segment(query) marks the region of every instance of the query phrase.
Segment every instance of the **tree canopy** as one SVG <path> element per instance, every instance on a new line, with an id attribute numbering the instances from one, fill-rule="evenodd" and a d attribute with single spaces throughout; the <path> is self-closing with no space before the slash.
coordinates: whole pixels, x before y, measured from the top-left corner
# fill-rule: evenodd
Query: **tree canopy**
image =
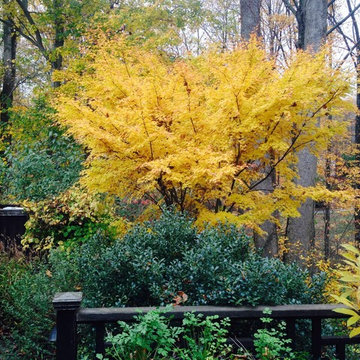
<path id="1" fill-rule="evenodd" d="M 54 100 L 60 123 L 67 126 L 70 133 L 87 147 L 90 153 L 83 180 L 90 189 L 119 195 L 123 197 L 147 197 L 159 205 L 174 205 L 195 214 L 200 222 L 207 221 L 227 220 L 259 229 L 258 225 L 272 217 L 276 209 L 285 216 L 296 216 L 299 203 L 309 196 L 315 199 L 331 196 L 325 188 L 295 186 L 297 152 L 307 145 L 315 155 L 325 147 L 333 134 L 345 128 L 346 124 L 328 120 L 328 116 L 342 113 L 351 106 L 345 101 L 349 88 L 345 75 L 327 65 L 326 50 L 315 56 L 303 51 L 293 55 L 288 68 L 280 68 L 255 39 L 230 51 L 211 50 L 199 56 L 173 61 L 160 54 L 127 45 L 126 37 L 99 35 L 73 63 L 57 77 L 65 82 Z M 261 183 L 276 171 L 277 185 L 274 191 L 269 193 L 261 188 Z"/>

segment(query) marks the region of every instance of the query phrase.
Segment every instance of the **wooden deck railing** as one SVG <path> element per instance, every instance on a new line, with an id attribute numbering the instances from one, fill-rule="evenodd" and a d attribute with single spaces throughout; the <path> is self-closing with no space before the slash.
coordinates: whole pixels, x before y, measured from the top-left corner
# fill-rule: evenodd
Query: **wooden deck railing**
<path id="1" fill-rule="evenodd" d="M 263 310 L 268 307 L 271 311 L 271 318 L 284 320 L 287 325 L 287 334 L 289 338 L 294 339 L 296 334 L 295 321 L 301 319 L 310 319 L 312 324 L 311 331 L 311 355 L 313 360 L 320 360 L 322 347 L 332 345 L 336 347 L 336 355 L 339 360 L 345 360 L 345 345 L 350 344 L 360 344 L 360 337 L 350 339 L 346 336 L 322 336 L 322 319 L 341 318 L 345 316 L 332 310 L 343 305 L 315 304 L 312 305 L 290 305 L 246 307 L 200 306 L 177 306 L 167 315 L 172 316 L 172 321 L 181 320 L 186 312 L 202 313 L 206 316 L 217 315 L 221 318 L 229 317 L 232 324 L 244 320 L 256 321 L 264 316 Z M 139 314 L 139 310 L 145 313 L 155 308 L 148 307 L 129 308 L 81 308 L 82 292 L 68 292 L 64 293 L 57 293 L 53 299 L 53 303 L 56 314 L 57 335 L 56 340 L 56 360 L 77 360 L 77 325 L 82 323 L 93 324 L 95 331 L 96 353 L 104 353 L 105 349 L 104 337 L 105 333 L 105 324 L 120 321 L 128 322 L 133 320 L 134 316 Z"/>

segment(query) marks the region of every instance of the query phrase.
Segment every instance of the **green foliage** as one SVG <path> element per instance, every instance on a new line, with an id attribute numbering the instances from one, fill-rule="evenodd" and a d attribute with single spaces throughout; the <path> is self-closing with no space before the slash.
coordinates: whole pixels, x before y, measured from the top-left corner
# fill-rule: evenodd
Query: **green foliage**
<path id="1" fill-rule="evenodd" d="M 0 315 L 4 322 L 1 326 L 5 334 L 0 341 L 0 358 L 5 360 L 30 359 L 51 359 L 53 349 L 47 340 L 54 321 L 51 299 L 55 292 L 81 290 L 84 294 L 83 306 L 154 306 L 187 301 L 185 305 L 242 305 L 300 303 L 309 303 L 320 298 L 315 293 L 321 289 L 321 280 L 313 280 L 319 284 L 314 287 L 308 286 L 309 274 L 294 265 L 285 265 L 275 259 L 271 260 L 262 258 L 252 251 L 249 238 L 232 226 L 208 227 L 200 232 L 193 226 L 193 221 L 182 214 L 167 212 L 159 219 L 135 226 L 121 240 L 116 240 L 105 231 L 98 231 L 85 242 L 72 247 L 71 251 L 64 251 L 60 248 L 51 251 L 44 264 L 29 264 L 5 258 L 0 260 Z M 203 348 L 210 352 L 211 342 L 205 339 L 221 337 L 222 331 L 215 324 L 203 333 L 206 338 L 195 344 L 188 340 L 188 348 L 195 354 L 200 354 Z M 206 320 L 201 318 L 192 324 L 194 329 Z M 188 359 L 195 355 L 184 352 Z M 221 341 L 217 345 L 217 351 L 221 351 Z M 191 337 L 190 332 L 185 332 L 184 336 Z"/>
<path id="2" fill-rule="evenodd" d="M 56 291 L 74 291 L 74 273 L 68 265 L 56 264 L 56 270 L 52 271 L 45 265 L 26 263 L 24 261 L 12 259 L 2 256 L 0 262 L 0 329 L 3 333 L 0 339 L 0 359 L 5 360 L 15 360 L 19 359 L 34 360 L 47 360 L 52 358 L 54 354 L 54 344 L 49 342 L 48 338 L 51 330 L 54 325 L 54 312 L 51 301 Z"/>
<path id="3" fill-rule="evenodd" d="M 24 200 L 37 201 L 55 196 L 73 185 L 78 179 L 85 156 L 80 146 L 71 137 L 65 136 L 64 130 L 55 125 L 53 117 L 55 112 L 47 103 L 45 98 L 41 97 L 34 101 L 34 105 L 28 109 L 13 111 L 11 122 L 12 144 L 6 153 L 6 163 L 1 166 L 2 190 L 5 195 L 17 201 Z"/>
<path id="4" fill-rule="evenodd" d="M 74 186 L 65 192 L 52 199 L 36 202 L 38 203 L 24 202 L 24 205 L 29 215 L 29 219 L 26 224 L 26 230 L 25 235 L 22 240 L 23 248 L 28 249 L 37 254 L 43 253 L 56 246 L 60 246 L 64 249 L 70 249 L 73 247 L 85 242 L 100 230 L 102 230 L 109 236 L 115 236 L 115 229 L 109 225 L 113 219 L 111 211 L 105 198 L 101 198 L 83 191 L 79 186 Z"/>
<path id="5" fill-rule="evenodd" d="M 136 316 L 137 323 L 130 325 L 124 322 L 119 322 L 121 332 L 117 335 L 113 335 L 109 334 L 106 340 L 112 345 L 106 353 L 116 360 L 124 360 L 128 359 L 141 360 L 157 358 L 166 358 L 172 351 L 177 338 L 181 332 L 181 328 L 169 327 L 169 319 L 162 314 L 167 311 L 155 310 L 143 315 Z"/>
<path id="6" fill-rule="evenodd" d="M 218 316 L 208 316 L 204 318 L 203 314 L 196 315 L 193 313 L 186 313 L 182 325 L 183 325 L 182 338 L 185 343 L 184 347 L 179 347 L 174 351 L 181 360 L 209 360 L 222 358 L 231 352 L 231 346 L 227 345 L 228 329 L 231 321 L 227 318 L 220 320 Z"/>
<path id="7" fill-rule="evenodd" d="M 232 347 L 226 344 L 228 332 L 227 329 L 230 323 L 229 319 L 218 320 L 218 316 L 209 316 L 205 318 L 202 314 L 186 313 L 183 320 L 181 327 L 169 327 L 169 319 L 162 314 L 172 308 L 168 307 L 164 310 L 157 310 L 151 311 L 144 315 L 140 315 L 136 317 L 137 323 L 129 325 L 123 322 L 119 322 L 122 331 L 117 335 L 108 335 L 106 340 L 112 345 L 106 352 L 113 360 L 124 360 L 131 359 L 138 360 L 155 359 L 157 360 L 175 358 L 181 360 L 211 360 L 228 355 Z M 181 336 L 182 342 L 182 346 L 177 346 Z M 97 359 L 104 359 L 103 355 L 97 355 Z"/>
<path id="8" fill-rule="evenodd" d="M 151 1 L 137 0 L 128 0 L 122 2 L 120 11 L 116 11 L 111 15 L 104 13 L 97 13 L 95 17 L 94 25 L 101 24 L 101 28 L 112 35 L 122 32 L 127 35 L 127 41 L 132 44 L 140 45 L 146 48 L 154 48 L 174 56 L 179 56 L 179 49 L 182 45 L 182 37 L 185 31 L 199 26 L 204 19 L 205 11 L 199 0 L 165 0 L 160 2 L 152 0 Z M 191 42 L 191 38 L 187 38 L 188 46 Z"/>
<path id="9" fill-rule="evenodd" d="M 91 306 L 133 306 L 162 305 L 175 302 L 186 293 L 188 305 L 203 305 L 207 304 L 220 305 L 249 305 L 266 304 L 270 305 L 292 303 L 309 303 L 320 298 L 314 289 L 321 289 L 322 278 L 313 278 L 320 285 L 313 287 L 308 285 L 310 277 L 308 273 L 299 269 L 296 265 L 285 265 L 280 260 L 263 258 L 250 250 L 250 239 L 232 226 L 208 227 L 201 232 L 197 231 L 192 220 L 183 215 L 169 212 L 156 221 L 148 222 L 134 227 L 119 241 L 114 242 L 99 233 L 72 253 L 72 260 L 78 269 L 80 280 L 85 297 Z"/>
<path id="10" fill-rule="evenodd" d="M 257 356 L 259 360 L 278 360 L 282 359 L 286 360 L 295 359 L 295 355 L 293 354 L 291 349 L 289 345 L 291 342 L 291 340 L 285 338 L 285 332 L 286 326 L 285 322 L 280 322 L 277 327 L 273 326 L 269 329 L 268 328 L 260 329 L 254 334 L 254 345 Z M 272 324 L 272 319 L 268 316 L 261 318 L 261 320 L 264 324 Z M 271 315 L 271 311 L 268 309 L 263 311 L 265 315 Z"/>

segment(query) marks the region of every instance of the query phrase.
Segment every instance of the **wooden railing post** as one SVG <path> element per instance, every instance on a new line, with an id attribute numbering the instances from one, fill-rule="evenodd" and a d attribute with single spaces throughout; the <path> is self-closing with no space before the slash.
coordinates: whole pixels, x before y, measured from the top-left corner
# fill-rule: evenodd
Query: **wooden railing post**
<path id="1" fill-rule="evenodd" d="M 312 352 L 313 360 L 320 360 L 321 356 L 321 337 L 322 333 L 321 324 L 321 318 L 312 318 Z"/>
<path id="2" fill-rule="evenodd" d="M 56 293 L 53 300 L 53 305 L 56 312 L 56 325 L 57 329 L 56 344 L 56 360 L 76 360 L 77 354 L 77 329 L 76 314 L 80 307 L 82 299 L 82 292 L 64 292 L 62 293 Z"/>

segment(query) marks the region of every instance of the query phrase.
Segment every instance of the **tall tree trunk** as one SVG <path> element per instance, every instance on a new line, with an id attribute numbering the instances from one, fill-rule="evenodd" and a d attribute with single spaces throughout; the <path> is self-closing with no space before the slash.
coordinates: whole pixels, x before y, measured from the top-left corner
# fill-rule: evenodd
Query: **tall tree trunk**
<path id="1" fill-rule="evenodd" d="M 11 18 L 8 16 L 6 21 L 3 25 L 3 34 L 2 38 L 3 42 L 3 63 L 4 69 L 2 90 L 0 95 L 1 115 L 1 120 L 3 131 L 5 131 L 6 126 L 9 120 L 9 110 L 13 104 L 13 94 L 15 89 L 16 81 L 16 66 L 15 62 L 16 58 L 17 36 L 16 32 L 13 27 Z M 9 136 L 6 136 L 8 140 L 10 140 Z"/>
<path id="2" fill-rule="evenodd" d="M 61 53 L 60 54 L 61 49 L 64 45 L 64 21 L 62 12 L 63 0 L 53 0 L 54 22 L 55 36 L 53 46 L 53 59 L 51 63 L 52 72 L 58 70 L 62 70 L 63 59 Z M 52 87 L 55 88 L 59 87 L 62 83 L 59 81 L 52 81 Z"/>
<path id="3" fill-rule="evenodd" d="M 260 28 L 260 16 L 261 0 L 241 0 L 241 37 L 246 40 L 250 39 L 251 34 L 261 35 Z M 254 238 L 255 245 L 257 249 L 261 249 L 263 257 L 264 256 L 272 257 L 278 255 L 278 240 L 276 224 L 270 221 L 267 221 L 261 225 L 261 229 L 265 231 L 268 235 L 262 236 L 255 233 Z M 262 191 L 270 194 L 274 189 L 274 178 L 276 175 L 274 171 L 273 176 L 268 177 L 261 185 Z"/>
<path id="4" fill-rule="evenodd" d="M 299 4 L 303 6 L 298 10 L 297 19 L 299 23 L 299 33 L 298 44 L 299 48 L 310 49 L 315 52 L 319 50 L 326 37 L 327 23 L 327 0 L 304 0 Z M 308 198 L 303 205 L 299 208 L 300 217 L 289 219 L 287 230 L 290 251 L 287 253 L 286 260 L 291 262 L 299 260 L 299 255 L 306 256 L 314 243 L 315 234 L 314 215 L 314 201 Z M 305 187 L 314 186 L 317 173 L 317 159 L 307 148 L 299 152 L 298 169 L 299 175 L 298 184 Z M 292 251 L 292 249 L 298 249 L 298 251 Z"/>
<path id="5" fill-rule="evenodd" d="M 251 34 L 254 33 L 260 37 L 260 12 L 261 0 L 241 0 L 240 4 L 241 18 L 241 37 L 246 40 L 249 40 Z"/>

